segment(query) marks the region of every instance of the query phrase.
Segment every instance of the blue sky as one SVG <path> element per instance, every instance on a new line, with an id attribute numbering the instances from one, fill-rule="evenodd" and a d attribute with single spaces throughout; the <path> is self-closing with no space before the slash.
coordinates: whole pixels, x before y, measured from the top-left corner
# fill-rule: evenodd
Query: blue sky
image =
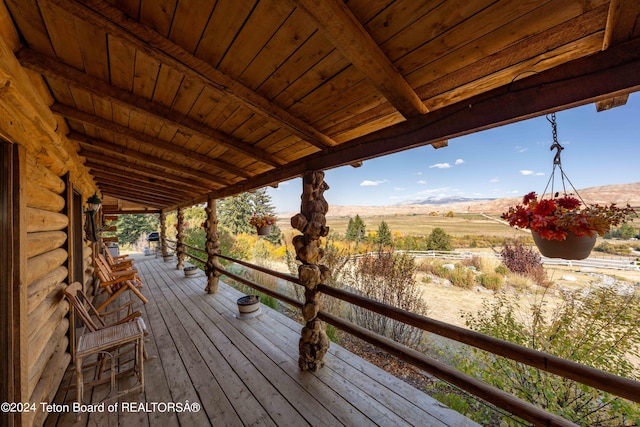
<path id="1" fill-rule="evenodd" d="M 330 205 L 375 206 L 403 204 L 431 197 L 448 197 L 489 198 L 518 197 L 531 191 L 542 192 L 546 186 L 553 168 L 554 151 L 550 151 L 552 140 L 551 126 L 544 115 L 533 119 L 449 140 L 449 146 L 437 150 L 428 146 L 366 161 L 360 168 L 344 167 L 327 170 L 324 178 L 331 188 L 323 194 Z M 556 113 L 559 143 L 564 147 L 561 157 L 563 171 L 577 189 L 612 184 L 640 182 L 640 93 L 631 94 L 626 105 L 598 113 L 593 104 Z M 277 189 L 268 189 L 277 212 L 298 212 L 300 206 L 301 180 L 297 178 L 280 184 Z"/>

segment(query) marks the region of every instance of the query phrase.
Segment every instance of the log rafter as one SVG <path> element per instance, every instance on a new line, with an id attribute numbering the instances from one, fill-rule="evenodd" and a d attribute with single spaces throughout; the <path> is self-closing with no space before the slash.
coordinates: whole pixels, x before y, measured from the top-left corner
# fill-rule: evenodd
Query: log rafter
<path id="1" fill-rule="evenodd" d="M 176 164 L 158 157 L 146 155 L 137 151 L 101 140 L 94 138 L 90 138 L 82 134 L 73 132 L 68 135 L 69 140 L 79 143 L 82 149 L 79 154 L 87 158 L 103 159 L 108 158 L 117 161 L 123 160 L 108 153 L 113 153 L 142 162 L 147 165 L 159 167 L 200 178 L 216 185 L 228 184 L 228 181 L 203 171 Z M 107 152 L 97 152 L 96 148 Z M 130 168 L 134 168 L 138 165 L 131 165 Z"/>
<path id="2" fill-rule="evenodd" d="M 196 162 L 204 167 L 214 167 L 224 172 L 231 173 L 240 177 L 247 178 L 252 176 L 242 169 L 217 159 L 211 158 L 183 148 L 169 142 L 158 139 L 102 118 L 59 103 L 56 103 L 51 106 L 52 111 L 66 118 L 85 124 L 116 134 L 134 141 L 151 149 L 161 149 L 168 153 L 188 159 Z"/>
<path id="3" fill-rule="evenodd" d="M 317 24 L 323 33 L 332 43 L 385 97 L 406 118 L 428 113 L 428 109 L 406 80 L 398 71 L 376 42 L 361 24 L 342 0 L 295 0 L 296 4 L 302 7 Z"/>
<path id="4" fill-rule="evenodd" d="M 331 138 L 275 104 L 196 57 L 175 43 L 143 25 L 132 20 L 119 10 L 105 2 L 101 1 L 87 0 L 85 6 L 72 0 L 50 0 L 55 4 L 102 30 L 122 39 L 139 50 L 160 62 L 167 63 L 187 76 L 202 81 L 209 88 L 215 91 L 232 97 L 247 108 L 277 123 L 302 139 L 319 148 L 337 145 Z"/>
<path id="5" fill-rule="evenodd" d="M 29 49 L 22 49 L 17 55 L 22 65 L 45 76 L 59 81 L 67 85 L 81 89 L 93 95 L 121 105 L 127 109 L 134 110 L 144 115 L 153 116 L 162 121 L 167 122 L 188 134 L 200 136 L 211 145 L 219 144 L 229 149 L 242 153 L 271 166 L 277 166 L 284 163 L 281 159 L 265 151 L 252 146 L 238 139 L 211 128 L 195 120 L 177 113 L 159 103 L 148 100 L 112 85 L 53 59 L 37 53 Z"/>

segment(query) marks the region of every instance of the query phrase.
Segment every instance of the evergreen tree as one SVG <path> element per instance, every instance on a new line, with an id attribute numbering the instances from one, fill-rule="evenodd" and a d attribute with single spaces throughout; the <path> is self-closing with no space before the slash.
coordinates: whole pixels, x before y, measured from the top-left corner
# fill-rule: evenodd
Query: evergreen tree
<path id="1" fill-rule="evenodd" d="M 383 220 L 378 227 L 377 234 L 374 240 L 374 243 L 385 246 L 391 246 L 393 244 L 391 231 L 387 223 Z"/>
<path id="2" fill-rule="evenodd" d="M 159 219 L 157 214 L 124 214 L 119 216 L 115 224 L 117 229 L 115 234 L 118 238 L 118 241 L 121 245 L 126 244 L 134 244 L 140 237 L 144 233 L 148 234 L 152 231 L 157 231 L 159 227 Z"/>
<path id="3" fill-rule="evenodd" d="M 253 227 L 248 223 L 254 212 L 254 207 L 251 198 L 251 193 L 242 193 L 237 196 L 229 197 L 224 199 L 220 202 L 218 207 L 219 221 L 220 228 L 225 229 L 233 235 L 243 233 L 251 233 L 255 231 Z"/>
<path id="4" fill-rule="evenodd" d="M 452 251 L 451 237 L 441 228 L 437 227 L 432 230 L 432 231 L 428 237 L 427 242 L 427 250 L 446 251 Z"/>
<path id="5" fill-rule="evenodd" d="M 366 234 L 366 226 L 363 220 L 357 214 L 353 220 L 350 218 L 347 229 L 346 234 L 346 240 L 360 242 L 365 238 Z"/>

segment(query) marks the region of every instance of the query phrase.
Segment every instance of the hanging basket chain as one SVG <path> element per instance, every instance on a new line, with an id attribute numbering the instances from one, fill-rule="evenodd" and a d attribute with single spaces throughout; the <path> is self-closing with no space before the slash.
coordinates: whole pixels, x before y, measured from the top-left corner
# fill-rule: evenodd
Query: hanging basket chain
<path id="1" fill-rule="evenodd" d="M 567 195 L 565 180 L 567 181 L 575 193 L 578 199 L 586 206 L 586 204 L 563 170 L 561 160 L 561 151 L 565 149 L 559 144 L 557 134 L 557 125 L 555 112 L 545 118 L 551 123 L 552 131 L 553 143 L 550 148 L 550 151 L 557 150 L 555 156 L 554 156 L 552 172 L 543 192 L 543 197 L 550 185 L 551 185 L 551 190 L 552 198 L 556 196 L 554 189 L 556 167 L 560 172 L 560 177 L 562 185 L 562 190 L 565 196 Z"/>

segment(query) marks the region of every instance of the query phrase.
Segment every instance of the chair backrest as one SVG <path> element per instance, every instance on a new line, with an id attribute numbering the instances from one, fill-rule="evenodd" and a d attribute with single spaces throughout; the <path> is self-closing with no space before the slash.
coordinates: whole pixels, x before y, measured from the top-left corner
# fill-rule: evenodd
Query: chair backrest
<path id="1" fill-rule="evenodd" d="M 79 317 L 88 329 L 92 332 L 99 330 L 107 326 L 98 313 L 98 312 L 87 297 L 82 288 L 82 284 L 78 282 L 74 282 L 66 287 L 64 294 L 69 301 L 74 311 Z"/>

